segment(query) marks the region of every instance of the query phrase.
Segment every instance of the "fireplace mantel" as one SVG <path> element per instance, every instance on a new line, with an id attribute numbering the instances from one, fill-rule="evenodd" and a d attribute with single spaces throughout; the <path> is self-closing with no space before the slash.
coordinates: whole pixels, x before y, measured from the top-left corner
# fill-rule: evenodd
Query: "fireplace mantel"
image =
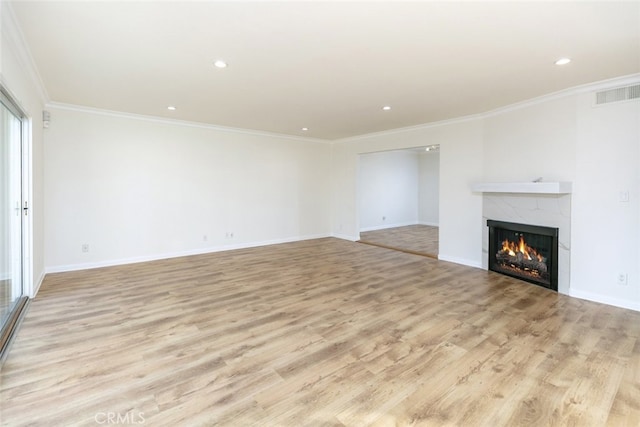
<path id="1" fill-rule="evenodd" d="M 471 189 L 473 192 L 490 193 L 509 193 L 532 194 L 570 194 L 572 191 L 572 182 L 514 182 L 492 183 L 471 183 Z"/>

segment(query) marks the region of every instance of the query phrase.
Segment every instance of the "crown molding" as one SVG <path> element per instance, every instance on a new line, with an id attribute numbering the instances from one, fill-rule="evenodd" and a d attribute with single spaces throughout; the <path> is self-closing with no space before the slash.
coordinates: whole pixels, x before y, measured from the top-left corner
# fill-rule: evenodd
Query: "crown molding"
<path id="1" fill-rule="evenodd" d="M 2 33 L 2 40 L 8 41 L 10 45 L 9 48 L 15 53 L 20 65 L 24 70 L 34 87 L 42 103 L 46 104 L 50 99 L 24 36 L 11 5 L 4 1 L 0 1 L 0 29 Z M 2 46 L 3 49 L 8 46 Z"/>
<path id="2" fill-rule="evenodd" d="M 640 73 L 637 73 L 582 85 L 576 86 L 552 93 L 523 101 L 481 113 L 417 125 L 366 134 L 330 141 L 334 144 L 354 142 L 375 137 L 385 136 L 389 136 L 432 128 L 484 119 L 558 99 L 564 98 L 570 96 L 610 89 L 617 87 L 640 83 Z"/>
<path id="3" fill-rule="evenodd" d="M 389 136 L 410 132 L 485 119 L 509 112 L 518 110 L 565 97 L 608 89 L 640 82 L 640 73 L 623 76 L 573 87 L 549 94 L 512 104 L 482 113 L 417 125 L 333 140 L 306 137 L 255 130 L 222 126 L 218 125 L 130 113 L 102 109 L 72 104 L 53 102 L 46 102 L 46 108 L 58 109 L 152 122 L 170 124 L 233 133 L 293 140 L 303 142 L 334 144 L 354 142 L 374 137 Z"/>
<path id="4" fill-rule="evenodd" d="M 230 127 L 190 121 L 153 116 L 110 110 L 96 108 L 79 105 L 55 102 L 47 102 L 45 105 L 46 108 L 93 114 L 112 117 L 156 123 L 211 130 L 222 132 L 274 138 L 294 140 L 300 142 L 330 144 L 332 141 L 322 139 L 283 134 L 272 132 Z"/>

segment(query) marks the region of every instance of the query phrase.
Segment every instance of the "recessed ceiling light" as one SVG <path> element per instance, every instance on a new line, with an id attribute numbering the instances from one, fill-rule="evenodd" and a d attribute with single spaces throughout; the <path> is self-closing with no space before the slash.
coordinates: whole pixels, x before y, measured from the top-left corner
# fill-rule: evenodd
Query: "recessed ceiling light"
<path id="1" fill-rule="evenodd" d="M 386 105 L 388 106 L 384 106 L 383 105 L 382 110 L 388 111 L 389 110 L 391 110 L 391 106 Z"/>
<path id="2" fill-rule="evenodd" d="M 569 58 L 564 57 L 559 59 L 554 63 L 557 65 L 565 65 L 571 62 L 571 59 Z"/>
<path id="3" fill-rule="evenodd" d="M 172 106 L 168 106 L 167 109 L 171 111 L 175 111 L 176 109 L 176 107 L 171 105 Z"/>
<path id="4" fill-rule="evenodd" d="M 222 60 L 217 60 L 214 62 L 214 66 L 218 68 L 225 68 L 229 65 L 224 61 Z"/>
<path id="5" fill-rule="evenodd" d="M 306 127 L 301 128 L 302 131 L 306 131 L 310 130 Z"/>

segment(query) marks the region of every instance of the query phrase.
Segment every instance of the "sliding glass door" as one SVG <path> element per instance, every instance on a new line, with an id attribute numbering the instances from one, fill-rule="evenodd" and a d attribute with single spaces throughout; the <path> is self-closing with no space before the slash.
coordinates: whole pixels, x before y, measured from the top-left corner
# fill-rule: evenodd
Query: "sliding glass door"
<path id="1" fill-rule="evenodd" d="M 15 311 L 24 294 L 23 283 L 23 218 L 26 213 L 22 191 L 22 166 L 23 116 L 5 95 L 0 91 L 0 330 L 6 331 Z"/>

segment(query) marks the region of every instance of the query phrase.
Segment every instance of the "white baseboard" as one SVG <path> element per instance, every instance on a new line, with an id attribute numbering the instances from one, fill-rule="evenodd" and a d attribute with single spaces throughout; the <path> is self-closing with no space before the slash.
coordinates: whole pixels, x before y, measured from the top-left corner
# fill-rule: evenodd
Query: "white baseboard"
<path id="1" fill-rule="evenodd" d="M 35 298 L 44 280 L 46 272 L 44 271 L 43 271 L 37 281 L 33 283 L 32 295 L 30 295 L 30 298 Z"/>
<path id="2" fill-rule="evenodd" d="M 400 227 L 414 225 L 420 224 L 418 222 L 414 221 L 413 222 L 409 222 L 390 224 L 385 224 L 371 227 L 361 228 L 360 232 L 374 231 L 379 230 Z"/>
<path id="3" fill-rule="evenodd" d="M 330 236 L 332 237 L 344 240 L 346 240 L 354 242 L 360 240 L 360 237 L 358 236 L 352 236 L 344 234 L 334 233 Z"/>
<path id="4" fill-rule="evenodd" d="M 45 273 L 54 273 L 74 271 L 138 263 L 188 256 L 198 255 L 239 249 L 243 249 L 277 244 L 332 237 L 330 234 L 319 234 L 315 235 L 300 236 L 291 238 L 275 239 L 267 241 L 253 242 L 220 246 L 168 253 L 111 260 L 96 262 L 56 266 L 50 266 L 45 268 Z"/>
<path id="5" fill-rule="evenodd" d="M 640 311 L 640 301 L 634 301 L 622 300 L 617 298 L 613 298 L 608 296 L 585 291 L 576 290 L 569 288 L 569 295 L 572 297 L 605 304 L 613 306 L 632 310 L 636 311 Z"/>
<path id="6" fill-rule="evenodd" d="M 450 262 L 467 266 L 482 269 L 482 262 L 475 261 L 456 257 L 446 256 L 448 255 L 439 254 L 438 257 L 439 260 L 444 261 Z"/>

